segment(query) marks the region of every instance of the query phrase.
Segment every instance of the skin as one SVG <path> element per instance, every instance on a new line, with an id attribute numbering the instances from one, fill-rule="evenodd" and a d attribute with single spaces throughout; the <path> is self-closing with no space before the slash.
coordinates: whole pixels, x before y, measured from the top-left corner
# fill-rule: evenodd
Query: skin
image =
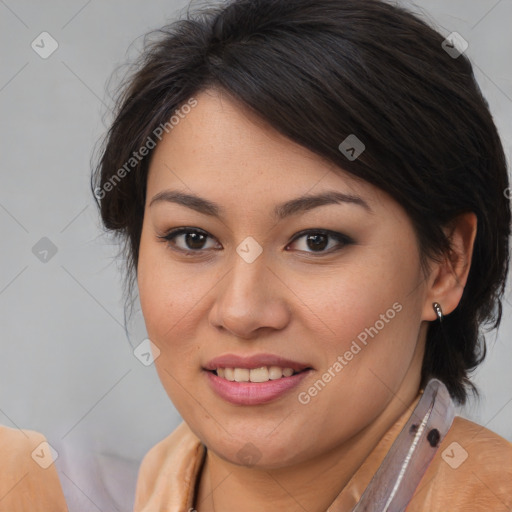
<path id="1" fill-rule="evenodd" d="M 325 511 L 378 441 L 417 396 L 428 323 L 437 319 L 431 302 L 439 301 L 446 316 L 458 305 L 467 278 L 476 229 L 475 215 L 462 215 L 448 228 L 454 249 L 453 259 L 431 264 L 428 275 L 422 272 L 414 229 L 404 209 L 389 196 L 368 183 L 360 181 L 307 150 L 285 138 L 226 95 L 210 89 L 195 96 L 199 104 L 164 137 L 155 150 L 150 165 L 138 268 L 138 283 L 141 303 L 149 337 L 162 352 L 155 362 L 162 384 L 183 419 L 208 448 L 195 506 L 200 512 L 238 510 L 249 512 L 271 509 Z M 255 406 L 237 406 L 224 401 L 210 388 L 203 366 L 214 357 L 229 353 L 245 355 L 270 353 L 306 363 L 314 369 L 298 387 L 273 402 Z M 311 387 L 334 362 L 349 349 L 352 341 L 397 302 L 403 307 L 306 406 L 296 396 Z M 366 202 L 372 211 L 354 203 L 328 204 L 278 221 L 271 216 L 275 206 L 290 199 L 332 190 L 357 196 Z M 221 218 L 206 215 L 176 203 L 151 200 L 164 189 L 192 193 L 219 204 L 225 211 Z M 304 236 L 294 240 L 296 233 L 306 229 L 327 229 L 350 236 L 354 242 L 344 245 L 329 237 L 319 249 Z M 250 235 L 264 250 L 254 262 L 248 263 L 237 254 L 236 247 Z M 209 236 L 194 242 L 182 235 L 170 242 L 161 238 L 171 229 L 185 226 L 203 230 Z M 249 441 L 258 449 L 259 460 L 252 466 L 244 466 L 236 455 Z"/>

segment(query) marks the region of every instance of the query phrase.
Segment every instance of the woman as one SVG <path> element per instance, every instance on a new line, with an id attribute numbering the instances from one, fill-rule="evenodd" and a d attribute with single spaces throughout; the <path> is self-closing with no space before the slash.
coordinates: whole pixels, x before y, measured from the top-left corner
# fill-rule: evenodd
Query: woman
<path id="1" fill-rule="evenodd" d="M 34 431 L 14 429 L 0 425 L 0 454 L 2 462 L 2 470 L 0 470 L 0 512 L 66 512 L 67 508 L 54 462 L 51 448 L 43 435 Z"/>
<path id="2" fill-rule="evenodd" d="M 92 184 L 105 227 L 125 241 L 129 296 L 136 281 L 155 363 L 163 386 L 185 422 L 147 454 L 140 468 L 135 511 L 258 511 L 270 509 L 322 511 L 377 510 L 509 510 L 512 506 L 512 444 L 482 426 L 453 415 L 453 403 L 464 404 L 473 387 L 468 375 L 485 357 L 485 342 L 479 330 L 486 323 L 499 326 L 509 253 L 510 217 L 507 169 L 499 135 L 458 40 L 446 39 L 404 9 L 376 0 L 235 0 L 164 28 L 160 37 L 144 50 L 139 67 L 126 84 Z"/>

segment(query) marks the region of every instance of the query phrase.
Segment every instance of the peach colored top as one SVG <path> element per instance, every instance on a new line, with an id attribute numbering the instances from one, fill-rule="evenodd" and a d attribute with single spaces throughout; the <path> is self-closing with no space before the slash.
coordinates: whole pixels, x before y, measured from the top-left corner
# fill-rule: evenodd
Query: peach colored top
<path id="1" fill-rule="evenodd" d="M 57 472 L 53 463 L 49 447 L 44 436 L 34 431 L 13 429 L 0 425 L 0 512 L 67 512 L 67 507 Z"/>
<path id="2" fill-rule="evenodd" d="M 442 442 L 407 507 L 405 512 L 453 512 L 457 511 L 480 512 L 512 512 L 512 444 L 492 431 L 461 417 L 456 416 L 451 427 Z M 188 512 L 194 507 L 196 486 L 204 460 L 206 449 L 184 421 L 166 438 L 153 447 L 146 455 L 139 470 L 134 512 Z M 329 508 L 329 512 L 350 512 L 358 501 L 396 438 L 409 418 L 420 397 L 420 395 L 380 440 Z M 464 449 L 468 457 L 463 461 Z"/>

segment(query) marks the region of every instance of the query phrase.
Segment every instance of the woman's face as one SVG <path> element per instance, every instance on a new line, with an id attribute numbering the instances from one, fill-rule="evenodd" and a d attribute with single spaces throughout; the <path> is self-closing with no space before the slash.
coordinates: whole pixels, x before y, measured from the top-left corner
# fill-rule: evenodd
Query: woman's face
<path id="1" fill-rule="evenodd" d="M 412 224 L 401 206 L 374 186 L 356 179 L 282 136 L 212 90 L 197 95 L 197 105 L 160 141 L 151 160 L 137 274 L 141 304 L 150 340 L 161 350 L 155 362 L 161 381 L 181 416 L 208 448 L 224 459 L 237 464 L 252 463 L 264 467 L 279 467 L 312 459 L 335 448 L 373 422 L 395 400 L 409 401 L 418 392 L 427 316 L 426 286 Z M 297 201 L 319 195 L 332 195 L 330 200 Z M 190 230 L 168 239 L 162 238 L 180 227 Z"/>

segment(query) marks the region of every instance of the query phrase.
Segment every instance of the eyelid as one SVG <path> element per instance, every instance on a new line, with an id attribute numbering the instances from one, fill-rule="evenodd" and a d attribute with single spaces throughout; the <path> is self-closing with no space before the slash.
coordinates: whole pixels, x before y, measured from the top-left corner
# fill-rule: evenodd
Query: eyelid
<path id="1" fill-rule="evenodd" d="M 299 232 L 294 235 L 294 237 L 290 243 L 306 235 L 311 234 L 321 234 L 329 236 L 340 241 L 343 241 L 347 243 L 355 243 L 353 239 L 349 236 L 343 233 L 321 228 L 309 228 Z"/>
<path id="2" fill-rule="evenodd" d="M 295 234 L 291 241 L 287 245 L 287 247 L 299 239 L 310 234 L 316 234 L 325 235 L 337 241 L 339 246 L 326 251 L 298 251 L 320 256 L 328 255 L 341 249 L 347 245 L 356 243 L 351 237 L 340 232 L 319 228 L 308 228 Z M 187 255 L 192 254 L 197 256 L 211 249 L 202 249 L 192 250 L 182 249 L 173 245 L 172 242 L 175 238 L 181 235 L 191 233 L 197 233 L 212 239 L 216 239 L 207 232 L 199 228 L 189 227 L 172 228 L 163 235 L 156 237 L 169 245 L 171 249 Z"/>
<path id="3" fill-rule="evenodd" d="M 168 231 L 163 235 L 156 237 L 161 240 L 173 250 L 186 254 L 190 254 L 199 255 L 209 249 L 200 249 L 196 250 L 188 249 L 182 249 L 173 245 L 172 242 L 175 238 L 181 235 L 191 233 L 195 233 L 200 234 L 208 238 L 214 239 L 214 237 L 207 232 L 203 230 L 198 228 L 186 227 L 182 227 L 178 228 L 174 228 Z"/>

